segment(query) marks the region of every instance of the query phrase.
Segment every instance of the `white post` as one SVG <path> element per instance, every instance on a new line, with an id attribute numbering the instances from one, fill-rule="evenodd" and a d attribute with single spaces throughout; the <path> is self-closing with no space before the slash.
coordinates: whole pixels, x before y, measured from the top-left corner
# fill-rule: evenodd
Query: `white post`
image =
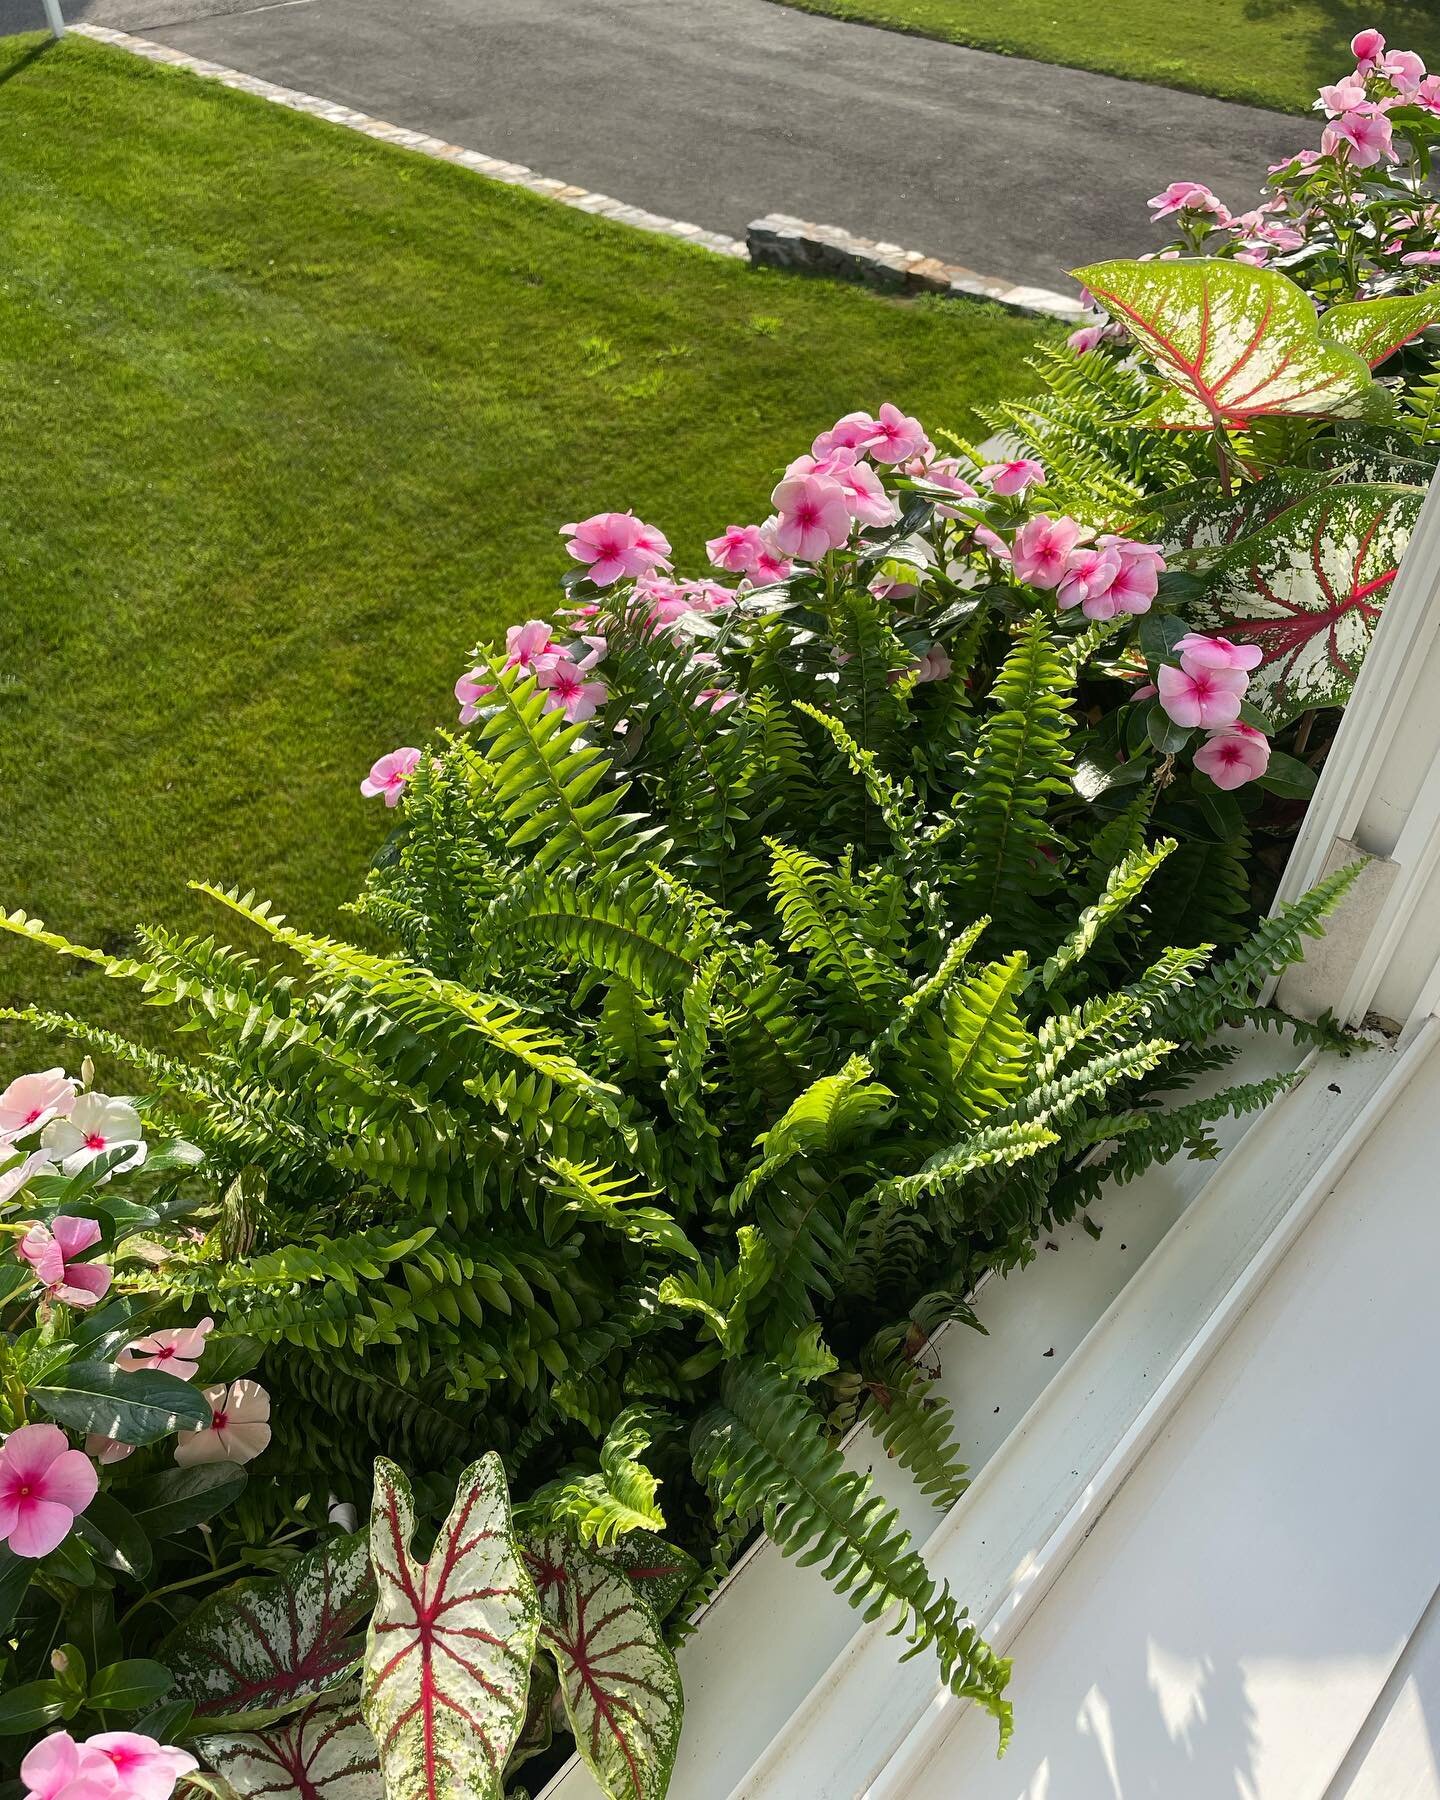
<path id="1" fill-rule="evenodd" d="M 62 38 L 65 34 L 66 29 L 60 5 L 59 0 L 42 0 L 47 22 L 55 38 Z"/>

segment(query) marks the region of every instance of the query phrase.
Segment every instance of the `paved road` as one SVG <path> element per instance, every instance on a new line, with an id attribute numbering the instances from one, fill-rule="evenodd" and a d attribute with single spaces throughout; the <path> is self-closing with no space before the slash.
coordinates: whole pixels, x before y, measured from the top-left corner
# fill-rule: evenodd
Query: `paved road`
<path id="1" fill-rule="evenodd" d="M 316 93 L 637 205 L 740 236 L 749 219 L 773 209 L 848 228 L 1015 281 L 1057 286 L 1075 262 L 1153 247 L 1143 200 L 1174 177 L 1207 180 L 1237 211 L 1253 204 L 1266 164 L 1319 135 L 1312 123 L 1220 101 L 966 49 L 798 12 L 763 0 L 279 0 L 62 0 L 68 16 L 123 28 L 259 76 Z M 38 0 L 0 0 L 0 29 L 38 24 Z"/>

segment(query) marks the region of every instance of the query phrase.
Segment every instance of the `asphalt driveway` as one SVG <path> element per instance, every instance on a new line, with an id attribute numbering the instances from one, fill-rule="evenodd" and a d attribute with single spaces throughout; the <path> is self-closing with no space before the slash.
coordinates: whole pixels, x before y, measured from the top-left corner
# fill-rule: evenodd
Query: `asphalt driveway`
<path id="1" fill-rule="evenodd" d="M 1266 165 L 1319 135 L 1314 123 L 1216 100 L 991 54 L 793 11 L 765 0 L 267 0 L 62 0 L 68 17 L 123 29 L 276 82 L 303 89 L 627 202 L 736 236 L 756 215 L 778 210 L 887 240 L 1018 282 L 1064 287 L 1065 270 L 1081 261 L 1155 247 L 1144 198 L 1177 177 L 1207 181 L 1237 212 L 1254 204 Z M 38 0 L 0 0 L 0 30 L 32 29 L 40 23 Z"/>

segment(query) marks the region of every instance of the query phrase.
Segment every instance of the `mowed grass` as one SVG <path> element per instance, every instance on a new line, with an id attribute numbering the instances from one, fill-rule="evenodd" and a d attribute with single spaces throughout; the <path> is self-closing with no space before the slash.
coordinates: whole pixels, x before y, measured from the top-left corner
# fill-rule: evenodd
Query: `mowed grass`
<path id="1" fill-rule="evenodd" d="M 1217 96 L 1284 111 L 1307 113 L 1321 84 L 1336 81 L 1354 65 L 1348 46 L 1355 32 L 1372 25 L 1383 30 L 1393 47 L 1416 50 L 1435 68 L 1440 67 L 1440 0 L 1102 0 L 876 0 L 781 0 L 798 8 L 1009 54 Z M 967 106 L 984 106 L 983 90 L 956 99 Z"/>
<path id="2" fill-rule="evenodd" d="M 357 785 L 374 756 L 453 718 L 452 685 L 474 641 L 557 604 L 565 558 L 558 526 L 599 509 L 631 507 L 669 532 L 682 567 L 701 568 L 705 535 L 763 514 L 775 470 L 843 411 L 892 398 L 933 425 L 969 430 L 972 406 L 1023 386 L 1035 323 L 961 304 L 899 304 L 848 288 L 771 275 L 607 223 L 79 40 L 0 42 L 0 576 L 0 904 L 37 914 L 68 935 L 120 950 L 138 920 L 188 927 L 210 911 L 184 889 L 187 877 L 245 882 L 315 928 L 334 928 L 388 822 Z M 136 1020 L 134 991 L 6 937 L 0 940 L 0 1003 L 58 1005 L 104 1023 Z"/>

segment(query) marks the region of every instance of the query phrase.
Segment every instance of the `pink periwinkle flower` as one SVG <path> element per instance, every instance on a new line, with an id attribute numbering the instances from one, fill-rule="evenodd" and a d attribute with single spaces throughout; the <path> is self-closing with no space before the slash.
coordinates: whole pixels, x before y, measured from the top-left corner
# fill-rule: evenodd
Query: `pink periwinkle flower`
<path id="1" fill-rule="evenodd" d="M 639 520 L 630 512 L 607 512 L 597 514 L 583 521 L 562 526 L 561 531 L 569 540 L 567 548 L 573 558 L 588 565 L 589 578 L 596 586 L 605 587 L 624 576 L 635 578 L 670 566 L 670 544 L 659 531 Z"/>
<path id="2" fill-rule="evenodd" d="M 1043 465 L 1035 459 L 1020 458 L 991 464 L 980 468 L 979 477 L 995 494 L 1008 497 L 1023 494 L 1030 486 L 1043 484 L 1046 477 Z"/>
<path id="3" fill-rule="evenodd" d="M 873 430 L 863 447 L 875 461 L 890 464 L 900 463 L 917 454 L 932 454 L 934 448 L 919 421 L 888 402 L 882 405 L 875 419 Z"/>
<path id="4" fill-rule="evenodd" d="M 1042 514 L 1025 522 L 1016 533 L 1010 557 L 1016 580 L 1038 589 L 1051 590 L 1057 586 L 1064 572 L 1066 560 L 1085 535 L 1078 522 L 1066 515 L 1056 520 Z"/>
<path id="5" fill-rule="evenodd" d="M 1261 662 L 1263 654 L 1261 646 L 1237 644 L 1226 638 L 1189 632 L 1177 641 L 1174 647 L 1180 654 L 1181 668 L 1192 674 L 1208 669 L 1254 670 Z"/>
<path id="6" fill-rule="evenodd" d="M 421 751 L 414 747 L 401 747 L 377 759 L 360 785 L 360 792 L 366 797 L 383 797 L 388 809 L 397 805 L 410 776 L 421 760 Z"/>
<path id="7" fill-rule="evenodd" d="M 720 536 L 708 540 L 706 546 L 707 556 L 712 565 L 729 573 L 744 574 L 751 572 L 762 551 L 763 546 L 760 526 L 752 525 L 730 525 Z"/>
<path id="8" fill-rule="evenodd" d="M 900 516 L 900 509 L 894 498 L 887 493 L 874 469 L 860 460 L 854 450 L 839 450 L 833 453 L 822 470 L 838 483 L 844 493 L 848 510 L 857 522 L 875 527 L 884 527 L 896 523 Z"/>
<path id="9" fill-rule="evenodd" d="M 1383 160 L 1395 160 L 1390 121 L 1379 107 L 1367 103 L 1344 114 L 1327 125 L 1322 136 L 1322 152 L 1327 155 L 1342 156 L 1357 168 L 1369 167 Z"/>
<path id="10" fill-rule="evenodd" d="M 1293 169 L 1306 170 L 1312 168 L 1321 160 L 1320 153 L 1311 148 L 1307 147 L 1294 153 L 1289 157 L 1267 166 L 1267 173 L 1274 175 L 1281 175 Z"/>
<path id="11" fill-rule="evenodd" d="M 33 1269 L 49 1300 L 82 1309 L 94 1306 L 109 1291 L 113 1272 L 106 1263 L 78 1261 L 83 1252 L 101 1242 L 101 1228 L 96 1220 L 61 1215 L 49 1225 L 33 1223 L 16 1245 L 16 1255 Z"/>
<path id="12" fill-rule="evenodd" d="M 845 415 L 832 427 L 818 434 L 812 444 L 812 454 L 818 459 L 822 459 L 838 448 L 864 449 L 870 442 L 877 432 L 877 421 L 868 412 L 857 411 Z"/>
<path id="13" fill-rule="evenodd" d="M 205 1340 L 214 1327 L 214 1319 L 208 1316 L 193 1326 L 159 1329 L 130 1343 L 116 1358 L 117 1366 L 128 1373 L 144 1369 L 160 1369 L 186 1381 L 196 1374 L 205 1346 Z"/>
<path id="14" fill-rule="evenodd" d="M 20 1766 L 20 1774 L 26 1790 L 25 1800 L 107 1800 L 117 1795 L 118 1780 L 113 1764 L 102 1755 L 78 1744 L 68 1732 L 61 1730 L 40 1739 L 27 1753 Z"/>
<path id="15" fill-rule="evenodd" d="M 1422 58 L 1416 53 L 1408 51 L 1391 51 L 1383 55 L 1377 63 L 1375 72 L 1383 76 L 1393 84 L 1402 99 L 1412 98 L 1426 77 L 1426 66 Z"/>
<path id="16" fill-rule="evenodd" d="M 1427 266 L 1440 264 L 1440 250 L 1427 250 L 1410 252 L 1403 255 L 1400 260 L 1404 266 Z"/>
<path id="17" fill-rule="evenodd" d="M 47 1150 L 40 1148 L 24 1156 L 0 1172 L 0 1206 L 9 1201 L 25 1187 L 33 1176 L 53 1168 L 51 1156 Z M 8 1147 L 0 1141 L 0 1154 Z"/>
<path id="18" fill-rule="evenodd" d="M 1270 745 L 1264 733 L 1238 721 L 1222 729 L 1210 732 L 1204 744 L 1196 750 L 1193 758 L 1194 766 L 1221 789 L 1232 790 L 1264 775 L 1270 759 Z"/>
<path id="19" fill-rule="evenodd" d="M 546 622 L 533 619 L 507 629 L 504 668 L 519 668 L 527 674 L 533 674 L 546 657 L 559 653 L 560 647 L 552 637 L 551 628 Z"/>
<path id="20" fill-rule="evenodd" d="M 17 1556 L 40 1559 L 58 1547 L 70 1532 L 75 1517 L 88 1507 L 99 1487 L 95 1469 L 81 1452 L 71 1448 L 63 1430 L 52 1424 L 30 1424 L 12 1431 L 0 1448 L 0 1536 Z"/>
<path id="21" fill-rule="evenodd" d="M 1193 671 L 1169 664 L 1160 666 L 1157 679 L 1160 705 L 1176 724 L 1186 728 L 1203 727 L 1207 729 L 1231 724 L 1238 719 L 1243 695 L 1248 685 L 1248 677 L 1244 670 L 1229 668 L 1200 668 Z"/>
<path id="22" fill-rule="evenodd" d="M 1429 75 L 1419 83 L 1414 92 L 1409 98 L 1412 103 L 1432 112 L 1440 114 L 1440 75 Z"/>
<path id="23" fill-rule="evenodd" d="M 916 686 L 945 679 L 952 673 L 953 664 L 942 644 L 937 642 L 930 645 L 920 658 L 915 677 Z"/>
<path id="24" fill-rule="evenodd" d="M 78 1083 L 65 1075 L 61 1068 L 16 1077 L 0 1094 L 0 1142 L 16 1139 L 44 1126 L 52 1119 L 68 1113 L 74 1105 Z"/>
<path id="25" fill-rule="evenodd" d="M 1160 193 L 1151 197 L 1147 203 L 1152 209 L 1151 218 L 1154 223 L 1168 216 L 1184 212 L 1208 214 L 1222 220 L 1228 217 L 1226 208 L 1205 184 L 1189 181 L 1174 181 Z"/>
<path id="26" fill-rule="evenodd" d="M 834 479 L 811 474 L 784 478 L 774 490 L 771 498 L 779 513 L 774 540 L 783 553 L 811 563 L 819 561 L 828 551 L 843 546 L 849 539 L 852 523 L 844 489 Z"/>
<path id="27" fill-rule="evenodd" d="M 102 1466 L 108 1466 L 124 1460 L 133 1453 L 136 1446 L 120 1441 L 102 1433 L 93 1432 L 87 1434 L 83 1446 L 85 1455 L 93 1459 Z"/>
<path id="28" fill-rule="evenodd" d="M 261 1454 L 271 1441 L 270 1400 L 266 1390 L 251 1380 L 239 1380 L 227 1386 L 217 1385 L 202 1390 L 213 1412 L 210 1426 L 178 1433 L 174 1460 L 181 1466 L 224 1461 L 245 1464 Z"/>
<path id="29" fill-rule="evenodd" d="M 131 1152 L 116 1168 L 116 1172 L 126 1172 L 139 1166 L 147 1156 L 139 1112 L 127 1101 L 92 1090 L 78 1096 L 67 1114 L 53 1119 L 43 1128 L 40 1144 L 60 1160 L 63 1174 L 75 1176 L 99 1157 L 122 1148 Z"/>
<path id="30" fill-rule="evenodd" d="M 184 1750 L 162 1745 L 149 1735 L 128 1731 L 112 1731 L 93 1735 L 85 1741 L 82 1752 L 99 1755 L 109 1762 L 117 1777 L 119 1789 L 125 1800 L 168 1800 L 178 1778 L 199 1768 L 196 1758 Z"/>
<path id="31" fill-rule="evenodd" d="M 1079 327 L 1067 337 L 1067 345 L 1078 354 L 1083 355 L 1093 352 L 1106 338 L 1107 328 L 1103 321 Z"/>
<path id="32" fill-rule="evenodd" d="M 570 723 L 582 722 L 594 717 L 598 707 L 604 704 L 608 697 L 608 688 L 604 682 L 586 680 L 584 670 L 568 657 L 561 656 L 550 662 L 538 672 L 537 679 L 541 687 L 547 690 L 544 711 L 562 710 Z"/>
<path id="33" fill-rule="evenodd" d="M 1321 87 L 1316 109 L 1325 111 L 1328 116 L 1335 117 L 1366 103 L 1366 85 L 1364 77 L 1357 72 L 1339 82 Z"/>
<path id="34" fill-rule="evenodd" d="M 459 724 L 466 725 L 473 723 L 479 715 L 479 703 L 494 690 L 492 682 L 482 679 L 485 672 L 477 668 L 462 674 L 456 682 L 454 688 L 454 696 L 460 704 Z"/>
<path id="35" fill-rule="evenodd" d="M 1351 40 L 1350 49 L 1356 58 L 1360 74 L 1366 74 L 1385 52 L 1386 41 L 1382 33 L 1376 28 L 1367 28 L 1356 34 Z"/>
<path id="36" fill-rule="evenodd" d="M 1113 617 L 1113 611 L 1093 611 L 1098 598 L 1106 595 L 1121 572 L 1121 558 L 1113 548 L 1101 548 L 1097 545 L 1078 545 L 1066 559 L 1061 577 L 1055 589 L 1058 608 L 1064 611 L 1082 605 L 1089 617 Z"/>

